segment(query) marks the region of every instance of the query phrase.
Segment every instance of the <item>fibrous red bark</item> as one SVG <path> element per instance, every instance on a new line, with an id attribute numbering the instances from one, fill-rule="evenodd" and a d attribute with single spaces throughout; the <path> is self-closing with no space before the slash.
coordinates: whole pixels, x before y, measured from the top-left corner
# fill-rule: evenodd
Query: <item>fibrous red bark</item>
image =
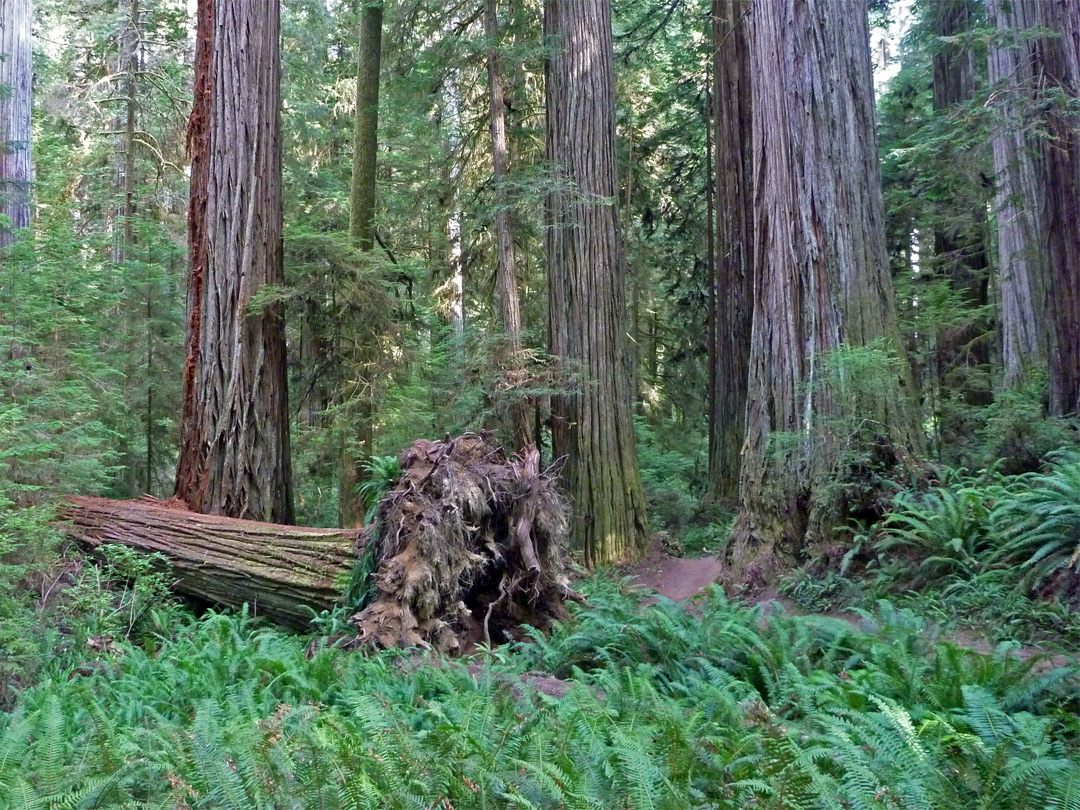
<path id="1" fill-rule="evenodd" d="M 277 302 L 254 307 L 250 304 L 262 286 L 283 282 L 280 114 L 279 3 L 268 0 L 200 1 L 198 13 L 195 96 L 188 134 L 192 163 L 191 198 L 189 212 L 190 272 L 188 292 L 188 323 L 176 495 L 198 512 L 287 523 L 293 520 L 283 303 Z"/>
<path id="2" fill-rule="evenodd" d="M 713 60 L 713 94 L 715 109 L 715 166 L 716 234 L 710 286 L 710 344 L 709 499 L 733 504 L 737 499 L 741 450 L 745 434 L 745 416 L 753 302 L 753 193 L 751 91 L 747 5 L 743 0 L 713 0 L 712 14 Z"/>
<path id="3" fill-rule="evenodd" d="M 1000 114 L 993 144 L 997 189 L 996 210 L 1001 271 L 1002 333 L 1006 386 L 1021 385 L 1034 369 L 1049 369 L 1051 412 L 1059 415 L 1080 412 L 1080 244 L 1080 131 L 1077 108 L 1080 99 L 1080 6 L 1071 0 L 994 0 L 988 4 L 991 22 L 1000 28 L 1000 41 L 990 49 L 989 68 L 995 91 L 992 100 Z"/>
<path id="4" fill-rule="evenodd" d="M 898 465 L 922 444 L 910 396 L 910 375 L 898 352 L 899 340 L 885 245 L 865 1 L 837 0 L 815 4 L 794 0 L 757 3 L 750 14 L 755 188 L 755 283 L 746 431 L 741 473 L 741 508 L 726 554 L 730 582 L 760 585 L 833 544 L 835 530 L 859 509 L 877 504 L 871 479 L 882 469 Z"/>
<path id="5" fill-rule="evenodd" d="M 552 44 L 546 70 L 547 147 L 556 182 L 548 197 L 547 255 L 549 266 L 549 339 L 551 352 L 581 376 L 575 392 L 552 398 L 552 444 L 555 457 L 565 457 L 564 475 L 574 510 L 571 535 L 589 565 L 617 563 L 641 555 L 647 542 L 647 521 L 632 420 L 629 366 L 626 353 L 625 258 L 616 206 L 615 89 L 610 0 L 546 0 L 545 31 Z"/>

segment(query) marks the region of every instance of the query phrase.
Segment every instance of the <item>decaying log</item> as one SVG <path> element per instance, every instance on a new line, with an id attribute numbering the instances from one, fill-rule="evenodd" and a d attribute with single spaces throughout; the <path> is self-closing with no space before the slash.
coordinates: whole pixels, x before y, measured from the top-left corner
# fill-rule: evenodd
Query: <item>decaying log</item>
<path id="1" fill-rule="evenodd" d="M 554 619 L 565 617 L 565 599 L 581 599 L 570 586 L 570 564 L 566 548 L 570 512 L 553 479 L 539 469 L 539 453 L 533 448 L 511 459 L 483 434 L 467 434 L 454 439 L 415 442 L 399 456 L 400 478 L 379 504 L 375 529 L 345 530 L 294 527 L 204 515 L 187 510 L 182 504 L 148 499 L 124 501 L 71 496 L 59 514 L 67 533 L 89 549 L 112 543 L 163 556 L 170 564 L 180 593 L 233 608 L 248 604 L 253 612 L 285 626 L 306 630 L 312 613 L 342 604 L 346 585 L 357 561 L 373 551 L 375 595 L 373 601 L 353 617 L 358 636 L 349 646 L 426 647 L 449 653 L 465 651 L 470 642 L 520 637 L 522 624 L 546 630 Z"/>
<path id="2" fill-rule="evenodd" d="M 91 550 L 103 544 L 121 544 L 144 552 L 160 554 L 170 562 L 177 592 L 236 609 L 247 603 L 253 613 L 290 628 L 306 629 L 312 614 L 339 604 L 355 559 L 355 549 L 368 541 L 364 531 L 294 527 L 193 513 L 177 502 L 145 498 L 131 502 L 91 497 L 69 497 L 57 516 L 69 522 L 64 531 Z"/>

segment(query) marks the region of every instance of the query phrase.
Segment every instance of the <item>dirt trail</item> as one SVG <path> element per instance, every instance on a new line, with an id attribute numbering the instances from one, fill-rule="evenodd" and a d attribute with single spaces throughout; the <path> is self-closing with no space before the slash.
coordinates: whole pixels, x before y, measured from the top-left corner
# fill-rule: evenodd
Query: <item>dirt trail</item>
<path id="1" fill-rule="evenodd" d="M 688 558 L 673 557 L 656 550 L 645 561 L 623 571 L 632 577 L 632 583 L 675 601 L 687 601 L 716 581 L 723 568 L 716 557 Z M 792 601 L 781 596 L 773 589 L 758 595 L 751 603 L 762 606 L 762 620 L 767 621 L 767 616 L 779 608 L 789 615 L 817 615 L 843 620 L 860 630 L 867 630 L 860 616 L 849 612 L 837 612 L 822 614 L 808 614 L 797 607 Z M 949 634 L 948 639 L 960 646 L 985 655 L 992 654 L 996 646 L 992 641 L 970 630 L 959 630 Z M 1064 666 L 1072 662 L 1064 655 L 1052 655 L 1038 665 L 1038 669 Z M 1014 652 L 1022 661 L 1037 655 L 1046 655 L 1046 651 L 1030 645 L 1023 645 Z"/>
<path id="2" fill-rule="evenodd" d="M 711 556 L 699 558 L 681 558 L 663 555 L 651 557 L 640 565 L 628 571 L 633 577 L 636 583 L 674 601 L 682 601 L 692 597 L 714 582 L 720 576 L 721 568 L 719 560 Z"/>

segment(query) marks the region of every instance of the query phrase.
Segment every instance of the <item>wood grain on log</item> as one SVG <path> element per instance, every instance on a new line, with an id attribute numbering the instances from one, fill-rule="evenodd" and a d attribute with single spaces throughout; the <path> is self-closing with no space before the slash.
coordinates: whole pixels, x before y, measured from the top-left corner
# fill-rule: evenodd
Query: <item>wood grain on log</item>
<path id="1" fill-rule="evenodd" d="M 358 548 L 367 543 L 364 531 L 287 526 L 194 513 L 175 503 L 146 498 L 131 502 L 92 497 L 69 497 L 58 513 L 67 534 L 91 550 L 105 544 L 120 544 L 140 551 L 160 553 L 171 565 L 177 592 L 235 609 L 247 603 L 253 613 L 283 626 L 306 629 L 313 609 L 316 613 L 340 602 Z"/>

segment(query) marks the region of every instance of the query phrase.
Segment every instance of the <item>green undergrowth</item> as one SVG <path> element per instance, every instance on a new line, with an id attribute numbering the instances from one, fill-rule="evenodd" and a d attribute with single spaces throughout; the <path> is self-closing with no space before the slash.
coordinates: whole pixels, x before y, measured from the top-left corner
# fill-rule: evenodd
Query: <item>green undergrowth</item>
<path id="1" fill-rule="evenodd" d="M 761 614 L 710 590 L 690 610 L 667 601 L 645 607 L 617 581 L 600 577 L 582 584 L 590 603 L 547 637 L 482 651 L 471 664 L 396 653 L 347 653 L 323 646 L 306 656 L 310 639 L 263 628 L 239 614 L 181 620 L 152 645 L 123 641 L 77 670 L 58 671 L 21 694 L 14 710 L 0 716 L 0 808 L 592 808 L 1080 808 L 1076 669 L 1019 660 L 1006 645 L 987 657 L 935 640 L 922 619 L 885 601 L 866 617 L 867 633 L 833 619 Z M 564 679 L 568 690 L 560 699 L 538 690 L 538 671 Z"/>
<path id="2" fill-rule="evenodd" d="M 993 639 L 1032 642 L 1073 649 L 1080 641 L 1080 457 L 1076 450 L 1061 450 L 1048 455 L 1041 470 L 1010 476 L 993 469 L 974 472 L 944 469 L 937 484 L 926 491 L 898 493 L 891 511 L 878 525 L 853 532 L 852 548 L 840 570 L 817 575 L 802 571 L 787 577 L 780 590 L 803 610 L 819 612 L 854 606 L 866 607 L 883 596 L 914 609 L 946 627 L 972 628 Z"/>

